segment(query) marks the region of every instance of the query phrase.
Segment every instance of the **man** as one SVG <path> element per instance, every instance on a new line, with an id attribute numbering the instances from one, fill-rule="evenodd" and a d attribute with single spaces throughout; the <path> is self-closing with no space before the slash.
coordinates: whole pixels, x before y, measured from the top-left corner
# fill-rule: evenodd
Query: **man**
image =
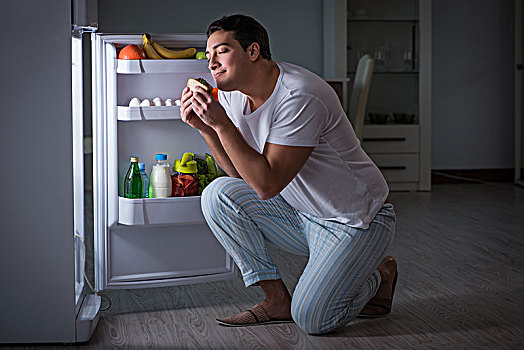
<path id="1" fill-rule="evenodd" d="M 395 213 L 388 199 L 388 187 L 381 173 L 362 149 L 334 91 L 321 78 L 298 66 L 271 60 L 267 31 L 253 18 L 241 15 L 234 15 L 215 21 L 209 26 L 206 53 L 210 69 L 219 90 L 219 103 L 200 87 L 193 92 L 185 87 L 181 101 L 181 119 L 200 132 L 221 168 L 230 176 L 214 180 L 202 193 L 202 208 L 205 218 L 216 237 L 235 261 L 241 272 L 246 286 L 260 285 L 267 298 L 247 312 L 216 320 L 222 325 L 239 326 L 293 321 L 307 333 L 322 334 L 342 327 L 359 314 L 369 316 L 382 316 L 389 313 L 396 279 L 396 261 L 391 257 L 383 258 L 394 234 Z M 293 253 L 310 256 L 308 262 L 291 297 L 267 251 L 267 243 Z"/>

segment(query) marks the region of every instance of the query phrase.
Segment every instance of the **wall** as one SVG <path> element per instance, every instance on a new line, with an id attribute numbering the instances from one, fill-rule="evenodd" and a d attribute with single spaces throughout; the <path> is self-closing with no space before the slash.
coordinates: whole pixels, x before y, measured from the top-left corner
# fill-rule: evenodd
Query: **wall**
<path id="1" fill-rule="evenodd" d="M 513 11 L 514 1 L 510 0 L 434 0 L 433 5 L 432 52 L 433 56 L 432 131 L 432 169 L 473 169 L 512 168 L 514 163 L 513 148 L 514 133 L 513 58 L 513 28 L 514 18 Z"/>
<path id="2" fill-rule="evenodd" d="M 432 164 L 432 169 L 472 169 L 513 167 L 513 0 L 507 0 L 433 0 L 433 9 Z M 99 2 L 99 32 L 150 32 L 155 33 L 190 32 L 203 32 L 211 21 L 226 14 L 241 13 L 252 15 L 268 28 L 274 59 L 290 61 L 302 65 L 318 74 L 322 74 L 322 25 L 322 0 L 304 2 L 299 0 L 254 2 L 227 0 L 219 2 L 203 1 L 197 2 L 129 0 L 107 0 Z"/>
<path id="3" fill-rule="evenodd" d="M 181 1 L 159 0 L 155 1 L 137 0 L 105 0 L 99 2 L 99 32 L 138 33 L 146 32 L 155 33 L 188 33 L 205 32 L 209 23 L 225 15 L 240 13 L 246 14 L 254 17 L 268 29 L 273 59 L 287 61 L 301 65 L 318 74 L 322 74 L 322 0 L 290 0 L 286 1 L 278 0 L 252 1 L 231 0 L 211 1 L 207 0 L 199 1 Z"/>

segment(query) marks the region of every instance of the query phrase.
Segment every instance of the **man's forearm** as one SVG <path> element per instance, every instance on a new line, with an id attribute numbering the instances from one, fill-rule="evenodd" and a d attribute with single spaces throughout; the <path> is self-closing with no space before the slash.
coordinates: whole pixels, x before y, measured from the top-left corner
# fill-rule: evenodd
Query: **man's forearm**
<path id="1" fill-rule="evenodd" d="M 200 132 L 211 151 L 215 160 L 222 169 L 231 177 L 240 177 L 240 176 L 223 147 L 218 136 L 215 131 L 211 128 L 205 132 L 201 131 Z"/>
<path id="2" fill-rule="evenodd" d="M 261 154 L 248 145 L 238 130 L 230 125 L 215 133 L 223 151 L 225 152 L 228 160 L 237 173 L 263 198 L 268 191 L 267 186 L 271 183 L 270 179 L 272 178 L 271 169 L 265 156 Z"/>

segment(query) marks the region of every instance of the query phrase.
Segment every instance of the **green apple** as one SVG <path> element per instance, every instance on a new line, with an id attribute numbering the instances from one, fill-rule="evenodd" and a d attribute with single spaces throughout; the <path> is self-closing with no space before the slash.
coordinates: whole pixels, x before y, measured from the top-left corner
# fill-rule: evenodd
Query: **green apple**
<path id="1" fill-rule="evenodd" d="M 205 52 L 201 51 L 198 51 L 195 56 L 196 59 L 207 59 L 206 54 L 205 56 Z"/>

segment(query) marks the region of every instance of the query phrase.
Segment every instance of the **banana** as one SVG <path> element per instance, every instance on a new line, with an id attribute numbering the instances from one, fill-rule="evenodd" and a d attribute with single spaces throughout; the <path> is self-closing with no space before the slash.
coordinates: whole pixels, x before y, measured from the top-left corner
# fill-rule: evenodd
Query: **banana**
<path id="1" fill-rule="evenodd" d="M 143 35 L 144 41 L 144 47 L 147 39 L 147 41 L 151 44 L 154 49 L 162 58 L 169 59 L 186 59 L 194 57 L 196 53 L 196 48 L 190 48 L 183 50 L 176 51 L 169 49 L 158 43 L 153 41 L 150 34 L 146 33 Z"/>
<path id="2" fill-rule="evenodd" d="M 143 34 L 143 48 L 148 59 L 163 59 L 163 57 L 158 54 L 154 48 L 152 44 L 152 41 L 150 35 L 146 33 L 147 34 Z"/>
<path id="3" fill-rule="evenodd" d="M 168 49 L 161 45 L 155 42 L 153 42 L 153 46 L 158 53 L 164 58 L 169 59 L 186 59 L 194 57 L 196 53 L 196 48 L 189 48 L 184 50 L 176 51 Z"/>

